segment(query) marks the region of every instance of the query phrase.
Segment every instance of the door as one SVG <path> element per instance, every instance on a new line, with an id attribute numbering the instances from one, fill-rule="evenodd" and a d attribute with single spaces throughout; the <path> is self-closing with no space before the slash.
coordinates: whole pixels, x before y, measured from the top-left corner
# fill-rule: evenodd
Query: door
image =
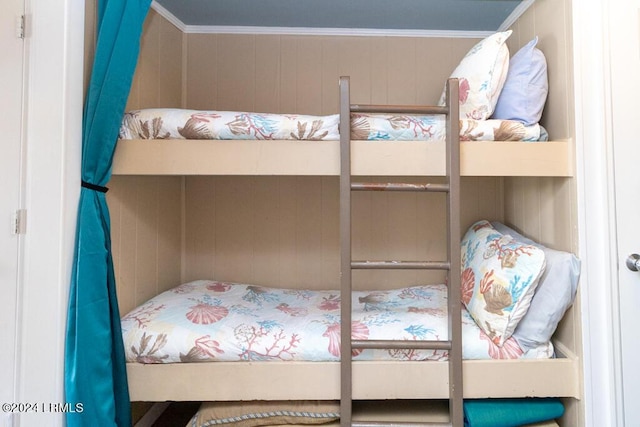
<path id="1" fill-rule="evenodd" d="M 0 51 L 2 55 L 0 62 L 0 127 L 3 133 L 0 158 L 0 326 L 0 367 L 0 402 L 15 402 L 17 379 L 16 369 L 18 286 L 20 275 L 19 258 L 21 238 L 13 227 L 15 214 L 21 205 L 22 121 L 23 73 L 23 41 L 19 33 L 19 24 L 24 8 L 24 0 L 1 0 L 0 5 Z M 0 416 L 9 417 L 7 413 L 0 413 Z"/>
<path id="2" fill-rule="evenodd" d="M 640 269 L 640 261 L 637 267 L 628 268 L 626 261 L 630 254 L 640 254 L 640 127 L 640 107 L 638 102 L 640 98 L 640 1 L 635 0 L 609 2 L 610 14 L 609 26 L 611 61 L 611 95 L 614 173 L 618 271 L 618 293 L 620 324 L 620 352 L 622 364 L 620 374 L 622 381 L 622 418 L 625 426 L 640 426 L 640 364 L 638 360 L 640 353 L 640 320 L 638 316 L 640 305 L 640 272 L 631 269 Z"/>

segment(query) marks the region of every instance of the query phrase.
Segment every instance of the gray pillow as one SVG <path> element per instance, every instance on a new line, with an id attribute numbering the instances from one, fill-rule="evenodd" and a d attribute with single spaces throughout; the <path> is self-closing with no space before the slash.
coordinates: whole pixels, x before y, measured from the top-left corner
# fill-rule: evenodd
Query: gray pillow
<path id="1" fill-rule="evenodd" d="M 568 308 L 572 305 L 576 294 L 580 273 L 580 260 L 571 253 L 550 249 L 523 236 L 507 226 L 498 222 L 492 222 L 493 226 L 500 232 L 511 236 L 518 241 L 536 246 L 544 251 L 546 260 L 546 267 L 537 287 L 529 308 L 515 330 L 513 336 L 525 352 L 540 345 L 548 342 L 555 331 L 559 322 Z"/>
<path id="2" fill-rule="evenodd" d="M 538 41 L 537 36 L 522 48 L 510 59 L 507 77 L 497 102 L 492 118 L 499 119 L 520 121 L 526 125 L 533 125 L 540 121 L 546 101 L 548 93 L 547 63 L 544 54 L 535 47 Z"/>

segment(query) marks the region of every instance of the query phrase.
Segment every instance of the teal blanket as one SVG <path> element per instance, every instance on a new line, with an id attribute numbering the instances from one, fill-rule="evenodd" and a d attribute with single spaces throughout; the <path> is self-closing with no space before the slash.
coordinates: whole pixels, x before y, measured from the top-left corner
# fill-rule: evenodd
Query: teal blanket
<path id="1" fill-rule="evenodd" d="M 564 407 L 560 400 L 556 398 L 523 398 L 521 399 L 472 399 L 464 401 L 464 406 L 465 427 L 516 427 L 538 422 L 548 421 L 558 418 L 564 414 Z"/>

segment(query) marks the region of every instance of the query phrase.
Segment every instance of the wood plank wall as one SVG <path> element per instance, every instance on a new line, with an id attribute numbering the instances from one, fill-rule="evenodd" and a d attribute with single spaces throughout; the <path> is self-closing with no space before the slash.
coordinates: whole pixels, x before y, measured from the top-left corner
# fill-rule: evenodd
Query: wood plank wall
<path id="1" fill-rule="evenodd" d="M 128 101 L 127 110 L 164 107 L 171 108 L 181 108 L 183 103 L 182 96 L 184 61 L 183 33 L 151 8 L 146 19 L 141 41 L 141 50 Z"/>
<path id="2" fill-rule="evenodd" d="M 321 289 L 339 289 L 338 177 L 188 177 L 186 184 L 185 280 L 212 279 L 276 286 Z M 439 194 L 382 193 L 359 193 L 353 193 L 353 254 L 360 259 L 441 260 L 445 258 L 445 211 L 444 196 Z M 502 219 L 502 181 L 495 178 L 470 178 L 463 178 L 463 220 L 465 229 L 478 218 Z M 365 271 L 354 277 L 354 286 L 363 289 L 380 289 L 422 283 L 442 282 L 443 274 L 408 271 L 393 272 L 381 271 Z"/>
<path id="3" fill-rule="evenodd" d="M 338 78 L 343 75 L 351 76 L 351 96 L 354 103 L 436 104 L 446 79 L 462 57 L 477 40 L 460 38 L 358 37 L 267 35 L 188 34 L 186 44 L 187 65 L 186 72 L 186 108 L 309 114 L 332 114 L 338 112 Z"/>
<path id="4" fill-rule="evenodd" d="M 161 292 L 175 286 L 181 281 L 182 249 L 182 179 L 178 177 L 155 177 L 114 176 L 109 183 L 110 190 L 107 195 L 112 227 L 112 249 L 120 311 L 122 315 Z"/>

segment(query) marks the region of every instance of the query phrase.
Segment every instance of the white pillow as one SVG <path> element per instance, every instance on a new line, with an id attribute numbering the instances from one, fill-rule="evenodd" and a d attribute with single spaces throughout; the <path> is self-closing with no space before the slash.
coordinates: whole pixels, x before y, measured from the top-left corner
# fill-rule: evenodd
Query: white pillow
<path id="1" fill-rule="evenodd" d="M 495 33 L 476 44 L 465 56 L 450 76 L 450 78 L 459 78 L 460 118 L 480 120 L 486 120 L 492 115 L 506 79 L 509 67 L 509 52 L 505 43 L 513 31 L 509 30 L 504 32 Z M 438 105 L 445 106 L 445 91 L 443 90 Z"/>

